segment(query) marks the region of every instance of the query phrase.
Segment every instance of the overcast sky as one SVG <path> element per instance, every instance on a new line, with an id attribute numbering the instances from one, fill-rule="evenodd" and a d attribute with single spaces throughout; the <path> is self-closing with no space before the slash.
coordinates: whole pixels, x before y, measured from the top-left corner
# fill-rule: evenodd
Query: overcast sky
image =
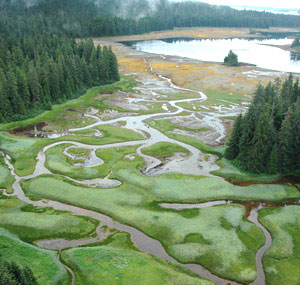
<path id="1" fill-rule="evenodd" d="M 282 8 L 295 8 L 300 10 L 300 1 L 298 0 L 246 0 L 228 0 L 224 1 L 220 0 L 194 0 L 192 1 L 205 2 L 211 4 L 219 5 L 236 6 L 241 6 L 245 5 L 246 6 L 261 7 Z M 183 0 L 172 0 L 175 1 L 185 1 Z"/>

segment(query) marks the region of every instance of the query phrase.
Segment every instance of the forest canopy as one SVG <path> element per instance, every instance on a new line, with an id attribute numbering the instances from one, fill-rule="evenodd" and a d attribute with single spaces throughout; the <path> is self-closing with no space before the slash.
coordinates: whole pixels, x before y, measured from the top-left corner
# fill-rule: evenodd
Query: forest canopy
<path id="1" fill-rule="evenodd" d="M 0 122 L 6 122 L 23 119 L 33 116 L 41 110 L 50 109 L 53 103 L 60 103 L 68 99 L 73 98 L 91 86 L 106 84 L 119 80 L 117 60 L 111 49 L 106 47 L 95 47 L 91 40 L 76 42 L 74 38 L 60 30 L 56 30 L 47 22 L 48 18 L 43 18 L 34 14 L 28 14 L 28 9 L 22 5 L 15 5 L 6 5 L 0 21 L 4 22 L 0 27 Z"/>
<path id="2" fill-rule="evenodd" d="M 17 20 L 21 14 L 29 17 L 33 16 L 37 20 L 43 20 L 46 24 L 53 32 L 62 31 L 76 37 L 107 36 L 138 34 L 154 31 L 172 29 L 178 27 L 242 27 L 257 28 L 280 27 L 300 27 L 300 16 L 290 15 L 275 14 L 267 12 L 249 11 L 239 11 L 226 6 L 215 6 L 203 3 L 189 1 L 181 2 L 170 2 L 166 0 L 124 0 L 29 0 L 7 0 L 2 2 L 1 12 L 3 15 L 3 9 L 14 11 Z"/>
<path id="3" fill-rule="evenodd" d="M 232 134 L 225 153 L 225 157 L 230 160 L 233 160 L 234 164 L 241 168 L 242 170 L 253 173 L 267 173 L 271 174 L 280 173 L 292 173 L 300 170 L 300 93 L 299 80 L 293 80 L 292 75 L 282 83 L 278 79 L 275 83 L 270 83 L 265 87 L 258 85 L 254 98 L 245 116 L 240 115 L 235 122 Z"/>
<path id="4" fill-rule="evenodd" d="M 176 3 L 165 0 L 149 1 L 145 0 L 7 0 L 1 0 L 0 5 L 1 14 L 0 24 L 0 122 L 23 119 L 35 115 L 39 111 L 51 108 L 52 103 L 58 103 L 82 93 L 89 87 L 113 82 L 119 79 L 117 62 L 114 54 L 110 48 L 95 48 L 91 41 L 76 43 L 75 38 L 137 34 L 160 30 L 172 29 L 176 27 L 206 26 L 223 27 L 256 27 L 283 26 L 296 27 L 300 26 L 299 16 L 284 15 L 277 15 L 270 13 L 251 11 L 239 11 L 223 6 L 214 6 L 202 3 L 190 2 Z"/>
<path id="5" fill-rule="evenodd" d="M 38 284 L 38 283 L 32 272 L 28 267 L 22 268 L 13 262 L 11 263 L 7 262 L 4 258 L 0 256 L 0 284 L 11 285 L 23 285 L 27 284 L 30 285 L 34 285 Z"/>

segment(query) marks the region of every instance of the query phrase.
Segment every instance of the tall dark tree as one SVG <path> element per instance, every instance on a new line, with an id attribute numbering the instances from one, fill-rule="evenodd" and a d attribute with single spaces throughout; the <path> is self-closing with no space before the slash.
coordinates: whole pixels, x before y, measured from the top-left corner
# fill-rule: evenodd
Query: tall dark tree
<path id="1" fill-rule="evenodd" d="M 231 160 L 235 159 L 238 155 L 240 151 L 240 141 L 242 133 L 242 115 L 240 114 L 237 118 L 234 124 L 233 129 L 228 145 L 228 147 L 225 152 L 225 157 L 230 160 Z"/>
<path id="2" fill-rule="evenodd" d="M 224 63 L 230 66 L 238 66 L 239 62 L 238 64 L 238 57 L 231 49 L 229 53 L 224 59 Z"/>
<path id="3" fill-rule="evenodd" d="M 286 115 L 281 127 L 279 138 L 279 160 L 280 170 L 283 172 L 287 172 L 291 170 L 292 156 L 293 155 L 292 150 L 292 140 L 291 142 L 292 136 L 291 113 L 291 110 L 290 110 L 287 115 Z"/>
<path id="4" fill-rule="evenodd" d="M 57 27 L 52 15 L 49 11 L 55 9 L 54 3 L 63 9 L 67 9 L 69 13 L 80 14 L 79 10 L 72 10 L 72 6 L 80 3 L 80 7 L 93 7 L 79 0 L 75 0 L 75 4 L 67 0 L 63 0 L 59 3 L 55 0 L 46 1 L 42 0 L 35 6 L 28 8 L 24 5 L 23 0 L 12 1 L 7 0 L 1 12 L 0 25 L 0 123 L 28 118 L 38 111 L 51 109 L 51 104 L 63 102 L 67 99 L 72 98 L 82 90 L 92 86 L 111 83 L 119 79 L 118 66 L 116 58 L 111 48 L 96 48 L 91 40 L 83 40 L 76 42 L 72 35 L 66 33 L 62 27 Z M 93 14 L 93 9 L 86 10 Z M 59 14 L 56 19 L 59 23 Z M 40 17 L 43 12 L 45 17 Z M 71 16 L 66 13 L 66 17 Z"/>
<path id="5" fill-rule="evenodd" d="M 296 48 L 300 48 L 300 38 L 298 38 L 300 37 L 296 38 L 293 42 L 291 47 Z"/>
<path id="6" fill-rule="evenodd" d="M 14 262 L 10 263 L 6 262 L 1 256 L 0 259 L 0 284 L 3 285 L 36 285 L 38 284 L 37 280 L 33 274 L 33 272 L 27 267 L 22 268 L 15 263 Z"/>
<path id="7" fill-rule="evenodd" d="M 292 131 L 291 136 L 291 151 L 292 155 L 291 168 L 294 172 L 294 170 L 299 170 L 300 168 L 300 99 L 299 97 L 297 101 L 293 106 L 293 111 L 291 115 L 291 127 Z"/>
<path id="8" fill-rule="evenodd" d="M 266 173 L 270 171 L 267 168 L 267 167 L 274 144 L 276 144 L 276 136 L 275 129 L 271 120 L 270 119 L 270 114 L 271 112 L 269 104 L 265 104 L 262 108 L 257 118 L 257 124 L 254 131 L 253 137 L 251 141 L 250 146 L 248 150 L 247 162 L 244 166 L 245 170 L 250 171 L 256 173 Z"/>
<path id="9" fill-rule="evenodd" d="M 241 137 L 239 141 L 239 149 L 240 151 L 237 157 L 238 161 L 243 165 L 246 166 L 248 162 L 249 150 L 252 146 L 254 134 L 256 126 L 256 121 L 257 121 L 255 109 L 253 105 L 251 105 L 248 112 L 242 121 L 242 132 Z"/>
<path id="10" fill-rule="evenodd" d="M 300 112 L 299 81 L 294 79 L 289 75 L 280 88 L 280 81 L 276 80 L 274 84 L 270 83 L 265 87 L 259 85 L 255 93 L 254 98 L 245 116 L 237 120 L 235 125 L 225 153 L 226 158 L 234 160 L 234 163 L 242 169 L 254 173 L 290 173 L 300 170 Z M 239 142 L 238 148 L 235 144 Z"/>

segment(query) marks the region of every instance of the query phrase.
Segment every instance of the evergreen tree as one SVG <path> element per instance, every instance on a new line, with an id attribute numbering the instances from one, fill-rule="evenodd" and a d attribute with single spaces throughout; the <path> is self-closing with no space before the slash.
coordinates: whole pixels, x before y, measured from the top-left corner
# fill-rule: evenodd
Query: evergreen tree
<path id="1" fill-rule="evenodd" d="M 242 121 L 242 134 L 239 143 L 239 149 L 240 151 L 237 157 L 238 160 L 241 165 L 245 167 L 248 163 L 249 149 L 251 148 L 253 141 L 254 134 L 256 126 L 256 116 L 255 109 L 253 105 L 251 105 L 248 112 Z"/>
<path id="2" fill-rule="evenodd" d="M 275 84 L 270 83 L 265 87 L 258 85 L 255 95 L 246 115 L 240 119 L 236 121 L 234 128 L 225 153 L 225 157 L 234 161 L 234 163 L 242 169 L 254 173 L 288 173 L 300 170 L 300 108 L 299 87 L 299 80 L 294 81 L 292 76 L 289 76 L 280 87 L 280 81 L 276 79 Z"/>
<path id="3" fill-rule="evenodd" d="M 15 262 L 9 263 L 6 261 L 1 257 L 0 258 L 0 285 L 37 285 L 38 283 L 36 279 L 31 270 L 27 267 L 22 268 L 17 265 Z"/>
<path id="4" fill-rule="evenodd" d="M 251 143 L 251 145 L 248 151 L 247 163 L 243 166 L 245 170 L 250 171 L 256 173 L 264 173 L 269 172 L 267 165 L 270 159 L 270 155 L 274 145 L 276 142 L 276 136 L 275 129 L 270 118 L 270 109 L 268 104 L 265 104 L 259 114 L 257 123 Z"/>
<path id="5" fill-rule="evenodd" d="M 239 62 L 238 64 L 238 57 L 231 49 L 229 53 L 224 59 L 224 63 L 230 66 L 238 66 Z"/>
<path id="6" fill-rule="evenodd" d="M 294 172 L 294 170 L 299 170 L 300 168 L 300 99 L 299 97 L 297 101 L 293 106 L 293 111 L 291 115 L 291 155 L 292 159 L 291 164 L 291 168 Z"/>
<path id="7" fill-rule="evenodd" d="M 292 140 L 291 142 L 292 136 L 291 113 L 291 110 L 290 109 L 284 120 L 281 127 L 279 138 L 279 165 L 281 172 L 288 172 L 291 170 L 292 156 L 293 155 L 292 150 Z"/>
<path id="8" fill-rule="evenodd" d="M 269 159 L 267 165 L 266 172 L 270 174 L 273 174 L 278 172 L 279 170 L 279 162 L 278 151 L 278 147 L 277 143 L 275 143 L 270 153 Z"/>
<path id="9" fill-rule="evenodd" d="M 65 31 L 62 22 L 61 13 L 56 14 L 57 7 L 66 12 L 64 19 L 68 18 L 71 14 L 80 15 L 82 7 L 87 7 L 86 12 L 90 15 L 95 15 L 94 4 L 81 0 L 48 0 L 42 0 L 27 8 L 23 0 L 6 0 L 4 6 L 0 4 L 1 9 L 0 28 L 0 123 L 29 118 L 36 110 L 51 109 L 51 104 L 62 102 L 69 98 L 73 98 L 78 91 L 92 86 L 111 83 L 119 79 L 118 69 L 116 58 L 111 49 L 95 47 L 92 40 L 81 40 L 76 42 L 73 35 Z"/>
<path id="10" fill-rule="evenodd" d="M 25 114 L 26 109 L 22 98 L 18 92 L 18 90 L 17 81 L 14 73 L 13 70 L 9 70 L 7 73 L 6 92 L 8 99 L 10 100 L 12 111 L 17 114 Z"/>
<path id="11" fill-rule="evenodd" d="M 240 114 L 237 118 L 234 124 L 233 129 L 228 145 L 228 147 L 225 152 L 225 157 L 230 160 L 231 160 L 235 159 L 238 155 L 240 151 L 240 141 L 242 133 L 242 115 Z"/>
<path id="12" fill-rule="evenodd" d="M 274 126 L 277 132 L 278 131 L 279 131 L 282 124 L 282 122 L 284 118 L 284 111 L 283 107 L 282 98 L 279 96 L 275 98 L 273 106 L 273 118 Z"/>
<path id="13" fill-rule="evenodd" d="M 291 46 L 293 48 L 299 48 L 300 46 L 300 38 L 296 38 L 293 42 Z"/>

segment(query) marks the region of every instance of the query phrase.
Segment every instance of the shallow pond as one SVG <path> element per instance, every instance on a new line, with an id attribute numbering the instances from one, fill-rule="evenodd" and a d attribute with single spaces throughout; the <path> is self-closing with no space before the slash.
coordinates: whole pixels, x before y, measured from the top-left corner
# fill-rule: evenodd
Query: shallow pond
<path id="1" fill-rule="evenodd" d="M 282 39 L 242 39 L 238 38 L 230 39 L 199 39 L 177 38 L 173 38 L 171 39 L 153 40 L 129 42 L 124 42 L 122 43 L 137 50 L 158 54 L 185 57 L 204 61 L 219 62 L 223 62 L 224 58 L 229 52 L 231 50 L 237 54 L 240 62 L 252 64 L 262 68 L 287 72 L 296 72 L 300 73 L 300 54 L 291 53 L 276 46 L 291 45 L 293 40 L 293 39 L 284 38 Z"/>

